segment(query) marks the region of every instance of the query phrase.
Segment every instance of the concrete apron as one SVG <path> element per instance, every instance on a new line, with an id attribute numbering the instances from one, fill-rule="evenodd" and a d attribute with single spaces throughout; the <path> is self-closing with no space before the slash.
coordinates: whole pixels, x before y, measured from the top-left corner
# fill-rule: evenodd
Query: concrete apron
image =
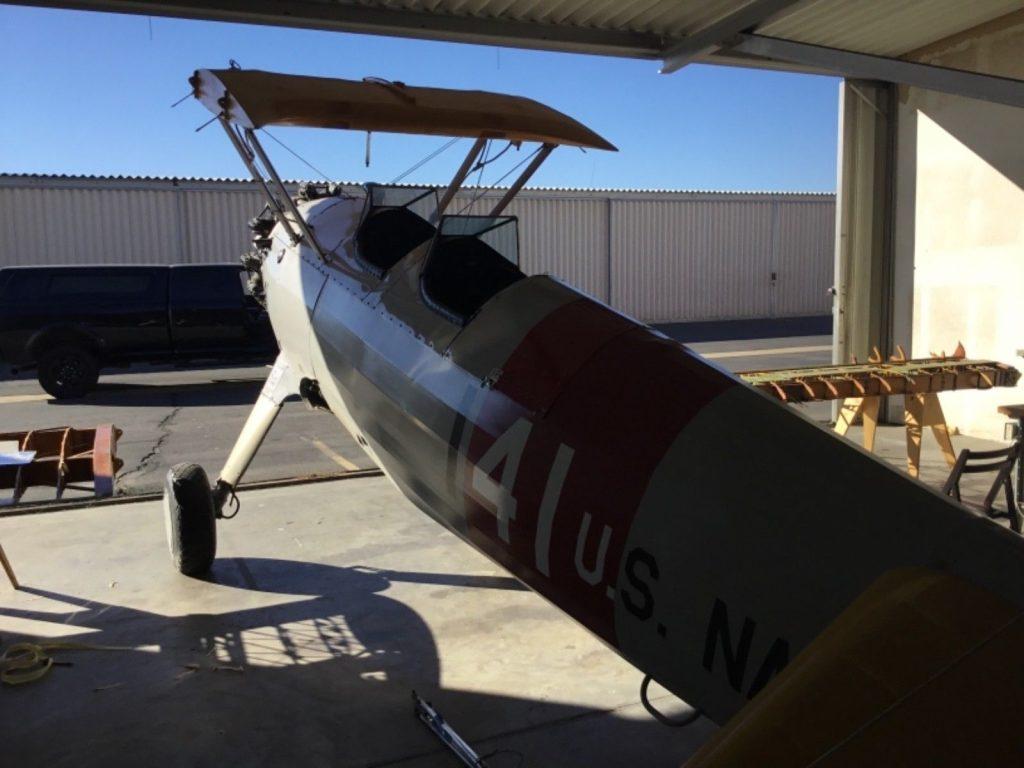
<path id="1" fill-rule="evenodd" d="M 243 492 L 240 518 L 219 524 L 219 557 L 210 581 L 189 580 L 171 569 L 159 503 L 153 501 L 0 520 L 0 538 L 25 589 L 0 585 L 0 634 L 4 646 L 28 636 L 138 649 L 57 651 L 55 657 L 74 666 L 54 668 L 42 681 L 3 689 L 0 730 L 11 765 L 175 765 L 454 766 L 456 762 L 412 714 L 411 689 L 430 699 L 457 731 L 483 754 L 502 748 L 522 752 L 525 766 L 678 766 L 714 731 L 705 719 L 685 729 L 671 729 L 654 722 L 637 703 L 642 675 L 572 621 L 416 510 L 381 477 Z M 489 759 L 494 768 L 517 765 L 518 756 L 507 753 Z M 669 696 L 656 701 L 669 715 L 681 707 Z"/>

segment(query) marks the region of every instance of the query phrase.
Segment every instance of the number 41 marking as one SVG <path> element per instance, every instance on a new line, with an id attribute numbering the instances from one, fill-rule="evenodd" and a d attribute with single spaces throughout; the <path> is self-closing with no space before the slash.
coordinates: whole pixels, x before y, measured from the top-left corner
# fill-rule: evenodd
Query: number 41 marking
<path id="1" fill-rule="evenodd" d="M 473 468 L 471 478 L 472 493 L 497 519 L 499 539 L 510 544 L 510 522 L 516 519 L 517 502 L 513 493 L 523 453 L 534 425 L 521 417 L 490 446 Z M 535 540 L 535 562 L 537 570 L 545 576 L 550 576 L 550 551 L 553 522 L 564 484 L 574 456 L 574 450 L 565 444 L 560 444 L 546 481 L 543 496 L 539 507 Z M 583 563 L 591 518 L 588 512 L 583 518 L 576 544 L 575 565 L 580 577 L 588 584 L 595 585 L 602 580 L 603 567 L 612 529 L 606 525 L 602 529 L 594 567 L 588 568 Z M 503 464 L 498 482 L 490 476 Z"/>
<path id="2" fill-rule="evenodd" d="M 473 490 L 497 517 L 499 538 L 506 543 L 510 543 L 509 524 L 516 516 L 516 500 L 512 494 L 524 448 L 532 428 L 532 424 L 521 417 L 502 435 L 494 442 L 473 468 L 471 485 Z M 495 482 L 489 475 L 504 461 L 499 483 Z"/>

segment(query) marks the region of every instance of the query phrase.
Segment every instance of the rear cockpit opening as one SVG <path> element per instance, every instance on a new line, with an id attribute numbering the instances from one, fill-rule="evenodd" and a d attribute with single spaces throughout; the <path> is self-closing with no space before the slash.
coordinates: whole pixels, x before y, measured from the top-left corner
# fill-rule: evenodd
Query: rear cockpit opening
<path id="1" fill-rule="evenodd" d="M 437 231 L 429 220 L 435 214 L 437 207 L 437 191 L 432 188 L 393 187 L 372 184 L 367 186 L 367 192 L 365 212 L 355 238 L 357 258 L 372 272 L 380 278 L 411 251 L 429 240 Z"/>
<path id="2" fill-rule="evenodd" d="M 492 297 L 525 277 L 518 265 L 518 235 L 517 218 L 509 216 L 444 216 L 440 224 L 421 276 L 421 290 L 426 304 L 458 325 L 466 325 Z"/>

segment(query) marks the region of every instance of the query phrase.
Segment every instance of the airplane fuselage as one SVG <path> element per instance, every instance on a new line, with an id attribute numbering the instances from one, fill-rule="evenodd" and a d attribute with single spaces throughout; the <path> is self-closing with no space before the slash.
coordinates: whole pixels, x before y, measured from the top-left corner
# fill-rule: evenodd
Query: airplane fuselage
<path id="1" fill-rule="evenodd" d="M 284 356 L 300 378 L 314 379 L 334 414 L 409 500 L 579 621 L 641 669 L 721 723 L 733 714 L 884 571 L 909 564 L 945 568 L 1024 606 L 1024 576 L 1019 538 L 971 514 L 716 367 L 683 346 L 547 276 L 523 278 L 495 295 L 463 327 L 425 303 L 419 278 L 430 244 L 415 249 L 379 279 L 352 252 L 363 201 L 329 197 L 299 206 L 322 247 L 332 254 L 326 264 L 307 244 L 289 245 L 279 230 L 262 267 L 268 310 Z"/>

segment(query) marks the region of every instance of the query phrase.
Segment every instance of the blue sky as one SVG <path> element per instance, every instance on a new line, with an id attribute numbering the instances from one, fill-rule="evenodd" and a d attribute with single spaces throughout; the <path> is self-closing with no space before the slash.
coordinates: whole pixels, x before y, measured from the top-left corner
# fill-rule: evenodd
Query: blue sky
<path id="1" fill-rule="evenodd" d="M 708 66 L 692 66 L 670 76 L 657 75 L 657 62 L 257 26 L 0 6 L 0 99 L 4 106 L 0 129 L 0 172 L 240 177 L 245 170 L 216 124 L 196 134 L 195 129 L 211 115 L 191 99 L 172 110 L 170 105 L 188 92 L 187 78 L 196 67 L 224 67 L 232 57 L 244 67 L 357 79 L 371 75 L 422 85 L 490 90 L 529 96 L 578 118 L 619 147 L 619 153 L 558 149 L 531 184 L 550 186 L 749 190 L 834 191 L 838 79 Z M 335 179 L 389 181 L 442 143 L 442 139 L 374 135 L 371 168 L 363 167 L 364 134 L 275 128 L 273 133 Z M 404 181 L 437 184 L 446 181 L 466 147 L 456 146 Z M 308 179 L 314 174 L 271 142 L 265 142 L 283 176 Z M 519 159 L 514 158 L 483 177 L 486 185 Z"/>

